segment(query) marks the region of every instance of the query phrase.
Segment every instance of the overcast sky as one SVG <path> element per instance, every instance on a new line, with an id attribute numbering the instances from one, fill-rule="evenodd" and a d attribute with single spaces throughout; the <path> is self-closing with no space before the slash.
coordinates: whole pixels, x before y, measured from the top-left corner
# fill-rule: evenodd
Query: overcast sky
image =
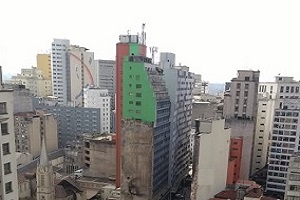
<path id="1" fill-rule="evenodd" d="M 147 46 L 157 46 L 159 51 L 176 53 L 176 62 L 190 67 L 191 71 L 202 74 L 204 80 L 216 83 L 222 83 L 236 76 L 236 70 L 241 69 L 261 70 L 261 81 L 272 81 L 275 75 L 282 74 L 300 79 L 300 1 L 254 0 L 249 1 L 239 0 L 188 0 L 184 1 L 174 0 L 109 0 L 105 1 L 95 0 L 8 0 L 0 2 L 0 64 L 4 69 L 4 74 L 13 74 L 19 72 L 21 68 L 29 68 L 36 65 L 36 53 L 49 52 L 53 38 L 63 38 L 70 39 L 71 43 L 86 47 L 95 52 L 95 59 L 115 59 L 115 45 L 118 41 L 119 34 L 126 34 L 129 29 L 133 35 L 141 31 L 141 24 L 146 22 Z"/>

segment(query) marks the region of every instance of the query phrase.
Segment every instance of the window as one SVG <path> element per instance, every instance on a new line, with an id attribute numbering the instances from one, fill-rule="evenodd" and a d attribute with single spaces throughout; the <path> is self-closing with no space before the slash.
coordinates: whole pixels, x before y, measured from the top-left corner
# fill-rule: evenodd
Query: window
<path id="1" fill-rule="evenodd" d="M 4 175 L 12 173 L 11 172 L 11 166 L 10 161 L 9 163 L 5 163 L 4 166 Z"/>
<path id="2" fill-rule="evenodd" d="M 240 91 L 237 91 L 236 94 L 236 96 L 240 96 Z"/>
<path id="3" fill-rule="evenodd" d="M 241 85 L 241 83 L 237 83 L 237 89 L 240 89 Z"/>
<path id="4" fill-rule="evenodd" d="M 9 134 L 8 131 L 8 124 L 6 123 L 2 123 L 1 126 L 1 131 L 2 135 L 6 135 Z"/>
<path id="5" fill-rule="evenodd" d="M 136 88 L 138 89 L 142 88 L 142 85 L 140 84 L 136 84 Z"/>
<path id="6" fill-rule="evenodd" d="M 5 155 L 10 154 L 9 143 L 4 143 L 3 145 L 2 143 L 3 155 Z"/>
<path id="7" fill-rule="evenodd" d="M 134 101 L 129 101 L 129 105 L 130 103 L 132 106 L 133 102 Z"/>
<path id="8" fill-rule="evenodd" d="M 136 93 L 136 97 L 142 97 L 142 94 L 140 93 Z"/>
<path id="9" fill-rule="evenodd" d="M 236 99 L 236 104 L 239 104 L 239 99 Z"/>
<path id="10" fill-rule="evenodd" d="M 245 84 L 245 88 L 246 90 L 249 89 L 249 84 Z"/>
<path id="11" fill-rule="evenodd" d="M 281 86 L 280 88 L 280 92 L 283 92 L 284 90 L 284 86 Z"/>
<path id="12" fill-rule="evenodd" d="M 7 114 L 6 103 L 7 102 L 1 102 L 0 105 L 0 114 Z"/>
<path id="13" fill-rule="evenodd" d="M 249 96 L 248 95 L 248 91 L 245 91 L 244 94 L 245 97 Z"/>
<path id="14" fill-rule="evenodd" d="M 245 81 L 250 81 L 250 77 L 246 76 L 245 79 Z"/>
<path id="15" fill-rule="evenodd" d="M 140 76 L 138 75 L 136 75 L 136 80 L 140 80 Z"/>
<path id="16" fill-rule="evenodd" d="M 141 101 L 136 101 L 136 106 L 141 106 Z"/>
<path id="17" fill-rule="evenodd" d="M 5 183 L 5 190 L 6 194 L 11 193 L 13 191 L 12 188 L 12 182 L 9 182 Z"/>

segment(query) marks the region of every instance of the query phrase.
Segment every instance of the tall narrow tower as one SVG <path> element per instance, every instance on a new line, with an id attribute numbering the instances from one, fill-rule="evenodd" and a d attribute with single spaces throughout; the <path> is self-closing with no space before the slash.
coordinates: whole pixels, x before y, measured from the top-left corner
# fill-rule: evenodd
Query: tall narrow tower
<path id="1" fill-rule="evenodd" d="M 42 139 L 41 144 L 42 144 L 41 149 L 40 161 L 37 167 L 37 200 L 54 200 L 55 198 L 55 192 L 54 177 L 55 179 L 54 172 L 52 166 L 49 162 L 46 147 L 45 135 L 42 135 Z"/>
<path id="2" fill-rule="evenodd" d="M 141 40 L 138 35 L 119 35 L 119 43 L 116 44 L 116 187 L 120 187 L 121 179 L 121 125 L 123 113 L 122 114 L 123 106 L 123 102 L 122 104 L 123 96 L 123 64 L 125 56 L 135 55 L 146 56 L 146 52 L 147 48 L 145 44 L 145 39 L 144 24 L 143 27 L 142 35 Z"/>

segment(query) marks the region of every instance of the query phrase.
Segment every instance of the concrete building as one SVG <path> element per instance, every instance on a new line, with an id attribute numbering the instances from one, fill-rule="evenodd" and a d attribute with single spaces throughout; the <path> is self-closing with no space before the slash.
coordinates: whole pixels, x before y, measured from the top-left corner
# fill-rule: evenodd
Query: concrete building
<path id="1" fill-rule="evenodd" d="M 116 64 L 115 60 L 95 60 L 95 67 L 97 72 L 96 81 L 95 81 L 97 86 L 102 89 L 107 89 L 109 94 L 111 97 L 111 110 L 115 110 L 115 105 L 116 85 Z"/>
<path id="2" fill-rule="evenodd" d="M 300 153 L 298 152 L 296 152 L 292 155 L 291 155 L 287 173 L 286 186 L 285 191 L 285 195 L 284 199 L 287 200 L 289 200 L 300 199 Z"/>
<path id="3" fill-rule="evenodd" d="M 199 96 L 203 94 L 208 94 L 208 82 L 206 82 L 202 80 L 202 76 L 199 74 L 194 74 L 193 77 L 195 81 L 195 86 L 192 92 L 193 95 L 195 96 Z"/>
<path id="4" fill-rule="evenodd" d="M 110 180 L 115 180 L 115 166 L 116 162 L 115 157 L 116 150 L 115 135 L 105 134 L 106 135 L 97 136 L 90 138 L 88 138 L 84 139 L 84 157 L 85 169 L 83 175 L 88 177 L 107 178 L 112 179 Z"/>
<path id="5" fill-rule="evenodd" d="M 37 54 L 36 58 L 37 60 L 37 69 L 41 71 L 43 78 L 47 80 L 52 80 L 52 76 L 51 63 L 51 54 Z"/>
<path id="6" fill-rule="evenodd" d="M 51 80 L 47 79 L 43 79 L 42 72 L 35 67 L 30 68 L 32 69 L 21 69 L 21 73 L 11 77 L 11 80 L 8 80 L 7 83 L 18 85 L 25 85 L 26 88 L 30 90 L 33 95 L 39 97 L 43 97 L 47 96 L 52 95 L 52 85 Z"/>
<path id="7" fill-rule="evenodd" d="M 54 114 L 50 114 L 37 111 L 38 112 L 31 112 L 15 113 L 14 118 L 16 145 L 16 151 L 23 153 L 28 153 L 35 158 L 40 156 L 41 134 L 44 134 L 44 136 L 47 140 L 47 151 L 50 152 L 57 151 L 58 147 L 57 122 L 53 115 Z"/>
<path id="8" fill-rule="evenodd" d="M 195 144 L 194 148 L 193 163 L 193 179 L 191 195 L 191 200 L 206 200 L 213 197 L 217 193 L 225 189 L 226 187 L 227 172 L 229 152 L 230 140 L 230 129 L 225 128 L 225 119 L 213 119 L 211 120 L 206 120 L 198 121 L 196 125 Z"/>
<path id="9" fill-rule="evenodd" d="M 181 66 L 175 66 L 175 54 L 171 53 L 160 53 L 160 64 L 164 71 L 164 78 L 170 99 L 171 103 L 170 118 L 171 125 L 170 132 L 170 152 L 169 159 L 170 157 L 169 178 L 169 185 L 172 187 L 171 192 L 175 194 L 179 187 L 181 182 L 188 176 L 189 168 L 189 164 L 191 160 L 191 155 L 189 143 L 190 133 L 191 135 L 192 92 L 193 87 L 194 83 L 193 74 Z"/>
<path id="10" fill-rule="evenodd" d="M 67 144 L 73 143 L 71 142 L 76 139 L 77 135 L 85 133 L 101 133 L 101 112 L 99 108 L 72 107 L 66 106 L 61 106 L 49 105 L 38 102 L 40 100 L 35 99 L 33 104 L 33 108 L 37 110 L 37 109 L 45 111 L 49 113 L 53 113 L 57 121 L 59 147 L 63 147 Z"/>
<path id="11" fill-rule="evenodd" d="M 147 50 L 145 43 L 140 41 L 145 41 L 145 32 L 144 34 L 143 32 L 141 38 L 144 38 L 144 39 L 138 40 L 140 39 L 138 35 L 119 35 L 119 43 L 116 44 L 116 117 L 116 125 L 115 123 L 116 131 L 116 142 L 117 146 L 116 167 L 116 188 L 120 187 L 121 183 L 121 145 L 122 147 L 121 131 L 123 111 L 123 85 L 124 87 L 123 80 L 123 63 L 126 56 L 135 55 L 146 56 Z"/>
<path id="12" fill-rule="evenodd" d="M 241 163 L 242 158 L 243 142 L 243 138 L 241 137 L 232 137 L 230 140 L 229 160 L 228 164 L 227 175 L 227 185 L 230 186 L 235 185 L 238 180 L 243 177 L 240 177 Z"/>
<path id="13" fill-rule="evenodd" d="M 67 87 L 68 100 L 71 104 L 78 107 L 84 107 L 83 101 L 84 97 L 83 91 L 85 87 L 91 86 L 95 86 L 96 84 L 95 80 L 96 76 L 96 70 L 94 60 L 94 53 L 88 51 L 89 49 L 75 45 L 71 45 L 68 51 L 69 63 L 69 70 L 70 74 L 67 76 L 67 80 L 68 88 Z"/>
<path id="14" fill-rule="evenodd" d="M 69 48 L 70 44 L 70 41 L 66 39 L 55 39 L 52 43 L 51 61 L 52 63 L 52 77 L 53 91 L 53 95 L 58 98 L 58 103 L 61 105 L 67 105 L 68 99 L 67 100 L 68 92 L 68 83 L 69 71 L 68 67 L 69 59 L 67 52 Z"/>
<path id="15" fill-rule="evenodd" d="M 13 200 L 18 199 L 18 191 L 17 172 L 17 168 L 15 146 L 15 138 L 13 132 L 13 90 L 6 90 L 2 89 L 2 76 L 0 79 L 0 128 L 1 126 L 0 133 L 0 199 L 6 200 Z M 0 67 L 0 77 L 1 75 L 1 65 Z"/>
<path id="16" fill-rule="evenodd" d="M 258 105 L 257 96 L 258 95 L 259 77 L 260 71 L 244 70 L 238 70 L 238 76 L 232 79 L 230 84 L 227 84 L 227 91 L 225 92 L 224 99 L 223 115 L 226 120 L 226 125 L 231 128 L 231 137 L 243 137 L 243 150 L 242 157 L 241 172 L 240 176 L 244 179 L 248 179 L 250 175 L 251 171 L 251 160 L 253 156 L 253 148 L 257 113 Z"/>
<path id="17" fill-rule="evenodd" d="M 124 58 L 123 67 L 123 100 L 122 145 L 122 170 L 121 199 L 164 199 L 169 193 L 169 154 L 170 132 L 170 100 L 165 82 L 163 78 L 163 71 L 159 66 L 151 64 L 151 59 L 141 56 L 129 56 Z"/>
<path id="18" fill-rule="evenodd" d="M 111 100 L 111 95 L 110 97 L 107 89 L 103 89 L 92 87 L 88 87 L 84 89 L 84 107 L 91 108 L 99 108 L 102 115 L 100 119 L 101 129 L 100 133 L 110 133 L 111 121 L 110 123 L 111 117 L 110 118 L 111 111 L 111 104 L 110 106 Z"/>

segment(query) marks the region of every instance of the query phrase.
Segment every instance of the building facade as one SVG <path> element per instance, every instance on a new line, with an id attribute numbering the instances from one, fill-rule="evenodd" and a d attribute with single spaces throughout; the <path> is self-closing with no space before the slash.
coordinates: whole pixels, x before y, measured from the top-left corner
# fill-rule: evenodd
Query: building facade
<path id="1" fill-rule="evenodd" d="M 284 199 L 287 200 L 289 200 L 300 199 L 300 156 L 299 151 L 291 155 L 287 173 L 287 179 L 286 184 L 285 195 Z"/>
<path id="2" fill-rule="evenodd" d="M 122 170 L 121 199 L 164 199 L 169 192 L 169 154 L 170 132 L 170 100 L 165 82 L 163 78 L 163 71 L 159 66 L 151 64 L 151 59 L 141 56 L 128 56 L 123 63 L 123 111 L 122 134 Z"/>
<path id="3" fill-rule="evenodd" d="M 251 168 L 253 153 L 254 138 L 255 132 L 257 112 L 258 106 L 258 102 L 257 98 L 258 94 L 259 78 L 260 72 L 251 70 L 238 70 L 238 76 L 232 79 L 230 83 L 226 85 L 227 89 L 224 96 L 224 102 L 223 115 L 226 120 L 227 126 L 231 128 L 231 137 L 243 137 L 243 150 L 242 157 L 241 172 L 240 177 L 243 177 L 243 179 L 248 179 L 251 172 Z"/>
<path id="4" fill-rule="evenodd" d="M 225 128 L 225 119 L 213 119 L 211 120 L 199 120 L 196 126 L 195 139 L 194 153 L 193 158 L 193 179 L 191 195 L 191 200 L 206 200 L 211 198 L 217 193 L 225 189 L 226 188 L 227 172 L 229 152 L 230 140 L 230 129 Z"/>
<path id="5" fill-rule="evenodd" d="M 172 187 L 172 192 L 175 193 L 179 187 L 180 183 L 188 176 L 189 168 L 189 164 L 191 160 L 191 155 L 189 143 L 190 136 L 191 132 L 192 104 L 192 91 L 194 83 L 193 74 L 187 70 L 183 67 L 179 66 L 175 66 L 175 54 L 171 53 L 161 53 L 160 58 L 161 58 L 160 62 L 161 66 L 164 70 L 164 78 L 170 99 L 171 103 L 170 118 L 171 125 L 170 130 L 170 160 L 169 179 L 169 183 Z"/>
<path id="6" fill-rule="evenodd" d="M 0 199 L 18 199 L 18 189 L 17 172 L 17 168 L 15 146 L 15 138 L 13 132 L 14 128 L 13 121 L 13 90 L 6 90 L 2 89 L 2 83 L 0 86 Z M 1 66 L 0 71 L 1 73 Z"/>
<path id="7" fill-rule="evenodd" d="M 107 89 L 105 89 L 104 89 L 88 87 L 84 89 L 84 107 L 91 108 L 99 108 L 102 115 L 100 119 L 101 129 L 100 133 L 110 133 L 111 121 L 110 123 L 111 117 L 110 118 L 111 110 L 111 104 L 110 106 L 111 100 L 111 95 L 110 97 Z"/>
<path id="8" fill-rule="evenodd" d="M 47 79 L 43 79 L 42 72 L 35 67 L 30 68 L 32 69 L 21 69 L 21 74 L 17 74 L 16 76 L 12 76 L 11 80 L 7 81 L 7 83 L 18 85 L 25 85 L 26 88 L 30 90 L 33 95 L 39 97 L 43 97 L 52 95 L 52 85 L 51 80 Z"/>
<path id="9" fill-rule="evenodd" d="M 14 113 L 14 121 L 16 144 L 16 151 L 18 152 L 31 154 L 35 158 L 40 156 L 41 134 L 44 134 L 47 141 L 47 151 L 50 152 L 56 151 L 58 148 L 57 122 L 53 115 L 54 114 L 49 114 L 36 111 L 38 112 L 32 112 Z"/>
<path id="10" fill-rule="evenodd" d="M 242 158 L 243 142 L 243 138 L 241 137 L 233 137 L 229 139 L 231 140 L 230 141 L 229 158 L 227 174 L 227 185 L 230 186 L 235 185 L 238 180 L 243 177 L 240 177 L 241 163 Z"/>
<path id="11" fill-rule="evenodd" d="M 37 69 L 41 71 L 43 78 L 47 80 L 51 80 L 52 78 L 51 61 L 51 54 L 37 54 L 36 58 L 37 60 Z"/>

